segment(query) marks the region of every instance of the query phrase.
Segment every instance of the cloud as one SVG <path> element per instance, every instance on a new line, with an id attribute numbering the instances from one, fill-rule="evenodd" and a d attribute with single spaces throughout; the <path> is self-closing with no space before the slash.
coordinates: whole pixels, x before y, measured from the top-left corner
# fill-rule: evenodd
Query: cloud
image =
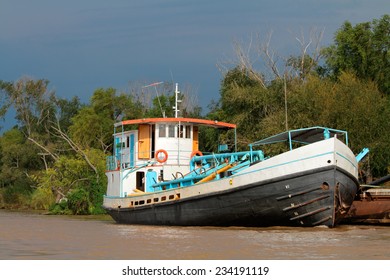
<path id="1" fill-rule="evenodd" d="M 355 0 L 300 0 L 290 1 L 284 0 L 265 1 L 245 0 L 241 1 L 231 0 L 218 1 L 202 0 L 195 1 L 165 0 L 132 1 L 124 0 L 73 0 L 63 1 L 41 0 L 2 0 L 0 11 L 0 53 L 4 67 L 0 67 L 0 79 L 14 80 L 25 74 L 48 79 L 60 94 L 91 95 L 94 89 L 101 86 L 125 87 L 129 80 L 160 80 L 164 78 L 170 80 L 172 71 L 178 82 L 193 83 L 199 90 L 201 104 L 205 107 L 211 98 L 218 99 L 219 79 L 221 78 L 215 64 L 226 56 L 233 55 L 232 45 L 233 39 L 244 40 L 254 33 L 267 34 L 270 30 L 274 30 L 273 43 L 276 49 L 287 52 L 295 49 L 296 43 L 293 34 L 299 34 L 303 28 L 307 33 L 312 27 L 326 28 L 325 40 L 324 44 L 329 44 L 336 29 L 347 19 L 353 22 L 368 21 L 380 17 L 383 11 L 390 10 L 388 0 L 359 1 Z"/>

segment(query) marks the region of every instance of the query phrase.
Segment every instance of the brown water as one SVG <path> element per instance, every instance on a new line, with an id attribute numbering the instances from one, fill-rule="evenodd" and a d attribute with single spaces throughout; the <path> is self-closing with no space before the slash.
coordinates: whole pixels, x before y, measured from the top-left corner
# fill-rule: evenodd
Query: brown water
<path id="1" fill-rule="evenodd" d="M 348 226 L 344 225 L 331 229 L 322 227 L 312 228 L 290 228 L 284 227 L 250 228 L 186 227 L 172 227 L 125 225 L 116 224 L 110 219 L 96 219 L 85 217 L 51 216 L 29 213 L 0 210 L 0 259 L 4 260 L 57 259 L 86 259 L 90 260 L 109 259 L 115 260 L 134 259 L 161 259 L 169 260 L 178 259 L 182 260 L 195 259 L 199 260 L 244 259 L 266 259 L 287 260 L 291 259 L 310 260 L 336 259 L 351 260 L 381 259 L 390 260 L 390 226 Z"/>

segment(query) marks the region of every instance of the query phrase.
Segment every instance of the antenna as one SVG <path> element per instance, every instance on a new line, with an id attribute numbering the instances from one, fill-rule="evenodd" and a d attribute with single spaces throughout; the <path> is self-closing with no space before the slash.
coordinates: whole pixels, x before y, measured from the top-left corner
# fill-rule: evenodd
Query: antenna
<path id="1" fill-rule="evenodd" d="M 157 85 L 163 84 L 165 82 L 156 82 L 142 87 L 143 88 L 154 87 L 155 89 L 159 104 L 160 108 L 160 109 L 162 113 L 163 118 L 167 117 L 165 115 L 165 111 L 163 111 L 161 103 L 157 89 Z"/>
<path id="2" fill-rule="evenodd" d="M 178 108 L 178 103 L 182 102 L 183 101 L 178 99 L 178 95 L 180 92 L 178 88 L 178 83 L 176 83 L 175 86 L 175 106 L 173 108 L 175 111 L 175 118 L 178 118 L 178 114 L 180 111 Z"/>
<path id="3" fill-rule="evenodd" d="M 159 85 L 165 83 L 163 82 L 157 82 L 150 84 L 142 87 L 142 88 L 146 88 Z"/>

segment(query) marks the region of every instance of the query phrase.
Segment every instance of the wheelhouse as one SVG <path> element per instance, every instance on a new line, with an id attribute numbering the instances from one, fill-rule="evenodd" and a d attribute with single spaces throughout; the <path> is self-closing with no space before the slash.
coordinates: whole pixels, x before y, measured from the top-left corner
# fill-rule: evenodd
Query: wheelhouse
<path id="1" fill-rule="evenodd" d="M 190 172 L 190 159 L 195 155 L 202 154 L 199 150 L 199 127 L 204 126 L 227 129 L 236 129 L 236 125 L 223 122 L 191 118 L 144 118 L 146 119 L 127 120 L 114 124 L 114 142 L 113 155 L 107 158 L 106 165 L 108 184 L 107 195 L 124 196 L 137 190 L 144 192 L 148 192 L 155 191 L 150 187 L 157 183 L 177 178 L 178 174 L 185 174 Z M 121 185 L 120 189 L 115 189 L 114 186 L 119 179 Z"/>

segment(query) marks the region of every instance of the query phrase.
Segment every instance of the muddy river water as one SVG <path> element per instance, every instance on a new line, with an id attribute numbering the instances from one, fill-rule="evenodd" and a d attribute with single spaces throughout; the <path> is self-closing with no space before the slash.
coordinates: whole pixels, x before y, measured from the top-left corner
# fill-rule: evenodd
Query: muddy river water
<path id="1" fill-rule="evenodd" d="M 107 217 L 98 219 L 89 217 L 54 216 L 31 213 L 0 210 L 0 260 L 125 260 L 123 259 L 185 260 L 293 260 L 390 260 L 390 226 L 380 226 L 342 225 L 332 229 L 323 227 L 311 228 L 292 228 L 284 227 L 252 228 L 230 227 L 226 228 L 208 227 L 172 227 L 129 225 L 117 224 Z"/>

